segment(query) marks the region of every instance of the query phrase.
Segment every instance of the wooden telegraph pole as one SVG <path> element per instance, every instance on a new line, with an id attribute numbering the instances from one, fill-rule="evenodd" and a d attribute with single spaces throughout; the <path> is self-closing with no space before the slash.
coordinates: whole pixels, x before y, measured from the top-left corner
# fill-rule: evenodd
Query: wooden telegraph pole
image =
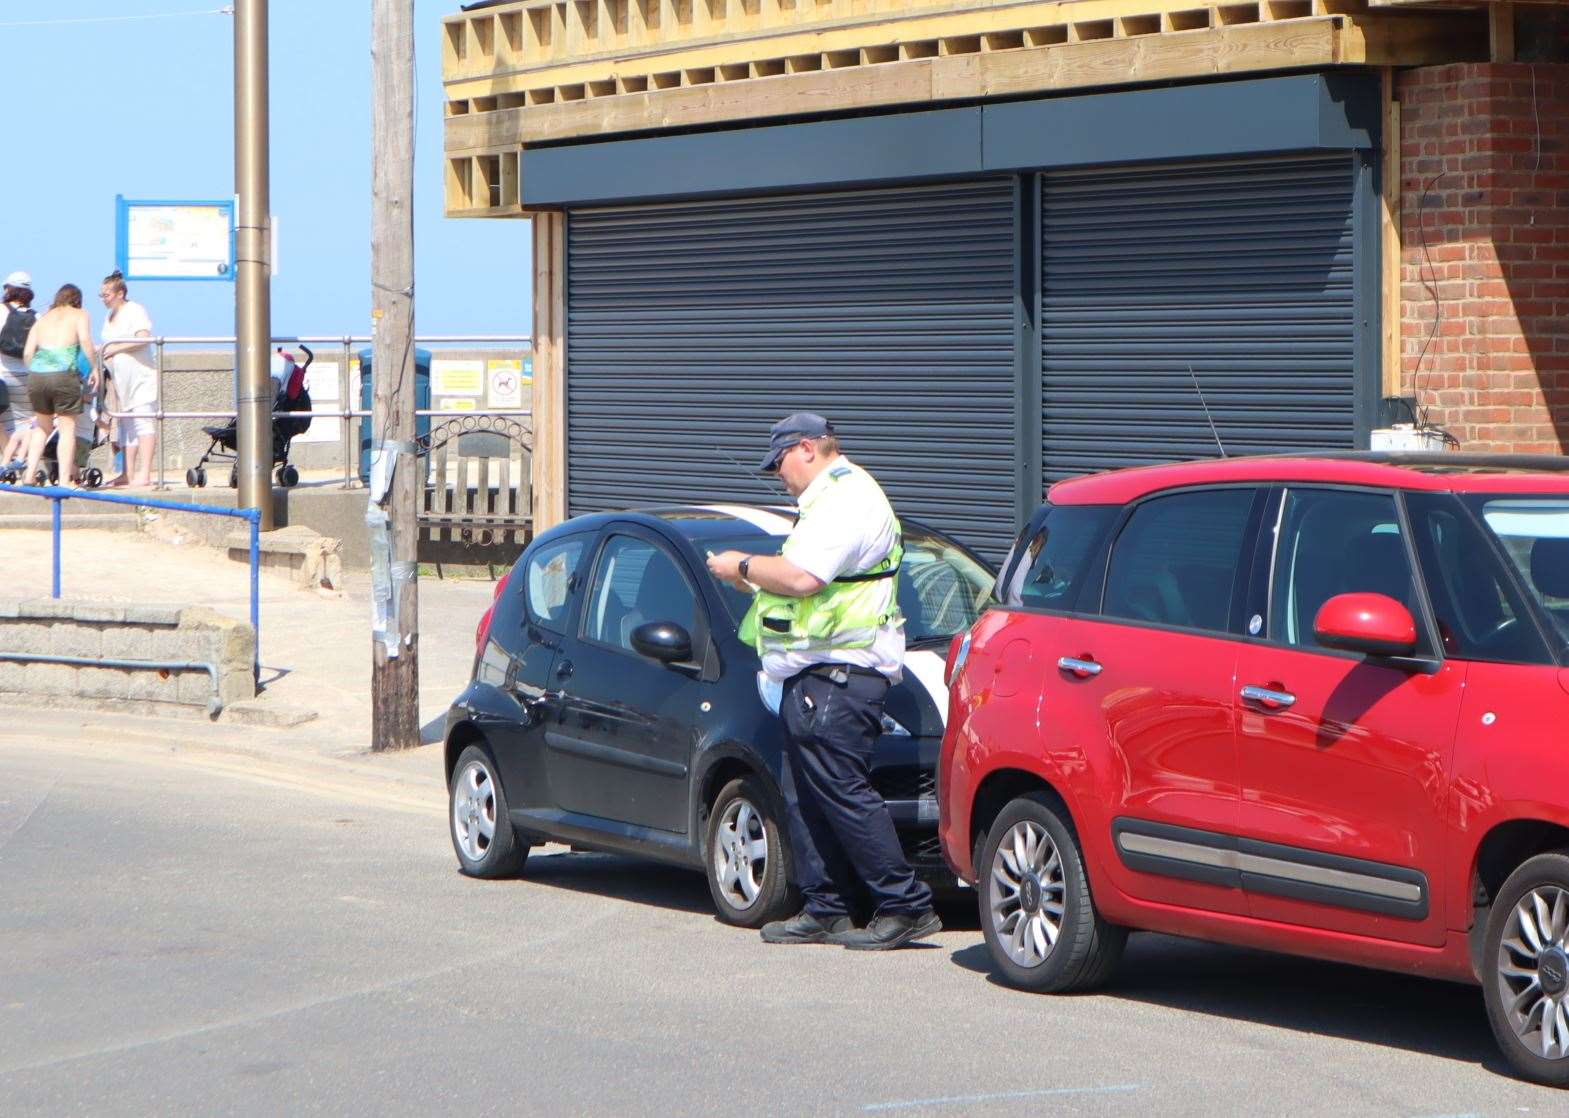
<path id="1" fill-rule="evenodd" d="M 420 745 L 418 706 L 418 597 L 416 551 L 416 517 L 421 461 L 414 453 L 416 393 L 414 339 L 413 175 L 414 104 L 414 0 L 372 0 L 373 168 L 372 258 L 373 362 L 372 455 L 390 456 L 394 464 L 390 487 L 379 494 L 373 469 L 369 521 L 375 522 L 377 503 L 387 516 L 386 542 L 379 545 L 375 523 L 371 523 L 376 617 L 386 619 L 385 627 L 373 637 L 372 748 L 376 750 L 411 748 Z"/>

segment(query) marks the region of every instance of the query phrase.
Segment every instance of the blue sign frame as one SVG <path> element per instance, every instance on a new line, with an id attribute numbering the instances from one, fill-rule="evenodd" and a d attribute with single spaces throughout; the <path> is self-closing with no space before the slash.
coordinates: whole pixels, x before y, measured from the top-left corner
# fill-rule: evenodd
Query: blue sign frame
<path id="1" fill-rule="evenodd" d="M 127 281 L 184 282 L 235 282 L 236 265 L 235 204 L 234 199 L 208 200 L 129 199 L 122 195 L 116 195 L 116 265 Z M 219 274 L 206 276 L 186 275 L 181 276 L 132 274 L 129 258 L 129 235 L 131 209 L 174 208 L 180 207 L 201 207 L 221 210 L 228 220 L 228 258 L 221 265 L 222 270 Z"/>

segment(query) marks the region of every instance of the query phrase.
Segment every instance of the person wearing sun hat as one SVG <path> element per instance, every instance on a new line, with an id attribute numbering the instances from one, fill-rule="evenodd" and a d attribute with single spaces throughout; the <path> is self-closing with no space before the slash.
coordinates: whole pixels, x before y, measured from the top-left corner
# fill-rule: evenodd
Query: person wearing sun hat
<path id="1" fill-rule="evenodd" d="M 4 433 L 7 453 L 0 454 L 0 467 L 10 461 L 19 452 L 9 444 L 15 441 L 25 445 L 25 440 L 16 440 L 31 427 L 34 415 L 27 393 L 28 367 L 22 356 L 27 334 L 36 318 L 31 308 L 34 295 L 31 276 L 24 271 L 13 271 L 5 277 L 0 294 L 0 381 L 5 387 L 10 406 L 0 415 L 0 433 Z M 10 344 L 10 339 L 17 339 L 14 346 Z M 14 354 L 5 351 L 15 348 Z"/>

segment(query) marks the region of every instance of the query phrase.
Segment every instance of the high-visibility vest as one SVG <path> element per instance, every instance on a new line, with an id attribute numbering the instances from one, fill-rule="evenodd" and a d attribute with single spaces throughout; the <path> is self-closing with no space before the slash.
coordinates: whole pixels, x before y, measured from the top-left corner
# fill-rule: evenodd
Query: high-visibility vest
<path id="1" fill-rule="evenodd" d="M 754 646 L 760 655 L 769 652 L 817 652 L 870 647 L 881 627 L 900 618 L 897 597 L 898 575 L 903 554 L 902 533 L 894 517 L 895 541 L 889 553 L 868 569 L 836 577 L 815 594 L 799 598 L 758 590 L 738 630 L 742 640 Z M 813 515 L 835 515 L 845 498 L 850 498 L 859 514 L 880 504 L 890 518 L 894 516 L 884 494 L 864 472 L 842 466 L 829 468 L 830 484 L 819 489 L 810 502 L 801 506 L 798 524 Z"/>

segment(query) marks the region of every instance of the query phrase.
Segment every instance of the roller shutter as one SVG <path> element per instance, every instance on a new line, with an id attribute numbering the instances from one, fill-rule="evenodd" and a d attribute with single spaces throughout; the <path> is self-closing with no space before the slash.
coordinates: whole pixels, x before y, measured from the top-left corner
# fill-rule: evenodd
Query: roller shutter
<path id="1" fill-rule="evenodd" d="M 1043 470 L 1047 482 L 1093 470 L 1215 455 L 1216 448 L 1188 367 L 1196 374 L 1229 454 L 1351 448 L 1355 439 L 1355 359 L 1357 328 L 1353 296 L 1354 166 L 1350 154 L 1042 175 L 1042 293 L 1041 297 Z"/>
<path id="2" fill-rule="evenodd" d="M 754 473 L 772 421 L 798 409 L 822 412 L 834 421 L 850 455 L 878 475 L 900 515 L 938 526 L 995 560 L 1005 551 L 1015 527 L 1016 458 L 1013 189 L 1007 180 L 974 183 L 571 211 L 568 224 L 567 460 L 569 513 L 676 502 L 782 500 L 782 493 Z"/>

